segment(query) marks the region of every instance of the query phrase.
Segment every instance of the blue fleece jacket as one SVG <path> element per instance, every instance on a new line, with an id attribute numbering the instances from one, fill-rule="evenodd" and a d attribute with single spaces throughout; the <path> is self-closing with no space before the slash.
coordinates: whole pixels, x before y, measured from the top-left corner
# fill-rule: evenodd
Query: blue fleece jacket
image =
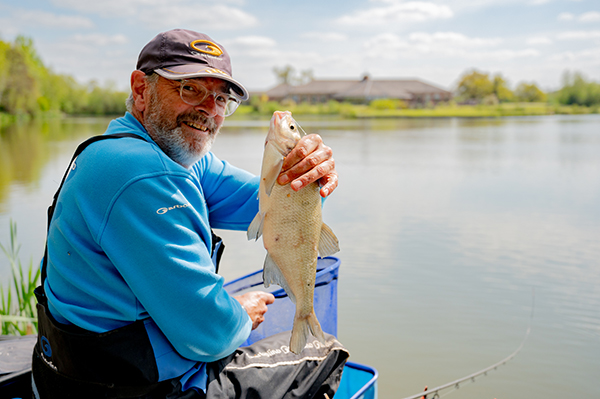
<path id="1" fill-rule="evenodd" d="M 214 361 L 232 353 L 249 335 L 252 323 L 246 312 L 223 288 L 223 278 L 216 274 L 210 255 L 211 241 L 211 228 L 245 230 L 258 210 L 258 178 L 223 161 L 210 153 L 188 170 L 173 161 L 154 143 L 140 123 L 130 113 L 109 123 L 106 134 L 129 132 L 141 136 L 145 141 L 129 138 L 100 141 L 89 146 L 75 161 L 59 197 L 49 232 L 46 290 L 52 315 L 60 322 L 75 325 L 94 332 L 105 332 L 144 318 L 157 360 L 161 380 L 182 375 L 193 368 L 198 369 L 198 362 Z"/>

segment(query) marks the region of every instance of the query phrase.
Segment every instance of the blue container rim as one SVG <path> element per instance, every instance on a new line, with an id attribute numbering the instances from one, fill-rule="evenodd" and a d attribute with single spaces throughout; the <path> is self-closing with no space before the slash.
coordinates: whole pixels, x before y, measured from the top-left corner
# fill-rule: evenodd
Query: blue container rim
<path id="1" fill-rule="evenodd" d="M 323 258 L 319 257 L 319 259 L 333 261 L 332 264 L 322 269 L 318 269 L 316 276 L 317 282 L 320 277 L 338 268 L 339 268 L 341 262 L 339 258 L 334 256 L 329 256 Z M 262 273 L 262 269 L 260 269 L 243 276 L 235 279 L 225 283 L 224 287 L 231 285 L 248 278 L 256 275 Z M 272 292 L 271 293 L 276 297 L 281 297 L 288 296 L 283 289 L 283 287 Z M 255 284 L 251 284 L 240 288 L 239 290 L 250 288 L 260 285 L 262 285 L 262 281 Z M 325 282 L 329 283 L 330 281 Z"/>
<path id="2" fill-rule="evenodd" d="M 373 386 L 378 378 L 378 371 L 374 368 L 361 364 L 348 361 L 344 366 L 348 367 L 368 372 L 372 374 L 372 378 L 349 399 L 357 399 L 364 394 L 367 390 Z"/>

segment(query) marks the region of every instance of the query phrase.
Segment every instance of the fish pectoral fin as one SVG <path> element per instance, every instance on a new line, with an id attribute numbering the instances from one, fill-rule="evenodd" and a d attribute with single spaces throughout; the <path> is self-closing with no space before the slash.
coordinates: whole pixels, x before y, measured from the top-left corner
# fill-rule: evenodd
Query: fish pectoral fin
<path id="1" fill-rule="evenodd" d="M 284 158 L 275 145 L 270 142 L 268 142 L 265 147 L 261 171 L 261 183 L 264 187 L 266 195 L 270 196 L 273 187 L 281 170 Z"/>
<path id="2" fill-rule="evenodd" d="M 276 284 L 283 288 L 288 296 L 295 305 L 296 299 L 285 278 L 281 272 L 279 268 L 267 252 L 263 268 L 263 277 L 264 285 L 267 289 L 271 284 Z"/>
<path id="3" fill-rule="evenodd" d="M 264 215 L 259 212 L 258 212 L 249 226 L 248 230 L 247 231 L 247 236 L 248 240 L 252 240 L 252 239 L 256 240 L 262 235 L 264 219 Z"/>
<path id="4" fill-rule="evenodd" d="M 321 229 L 320 237 L 318 246 L 318 250 L 321 257 L 324 257 L 332 255 L 340 251 L 339 245 L 339 241 L 333 232 L 330 227 L 323 223 Z"/>

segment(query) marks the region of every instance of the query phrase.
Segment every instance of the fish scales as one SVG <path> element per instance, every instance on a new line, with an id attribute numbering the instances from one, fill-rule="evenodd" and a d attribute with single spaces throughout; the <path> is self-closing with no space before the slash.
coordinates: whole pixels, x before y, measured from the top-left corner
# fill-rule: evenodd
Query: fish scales
<path id="1" fill-rule="evenodd" d="M 296 310 L 290 343 L 290 351 L 299 354 L 306 344 L 309 331 L 324 344 L 325 339 L 313 307 L 314 288 L 318 255 L 327 256 L 339 251 L 337 239 L 329 227 L 322 222 L 320 189 L 318 183 L 312 183 L 297 192 L 291 189 L 289 184 L 284 185 L 274 184 L 280 172 L 283 159 L 300 140 L 299 128 L 289 112 L 276 111 L 273 116 L 266 142 L 261 173 L 261 181 L 259 191 L 259 211 L 248 230 L 248 239 L 258 239 L 262 234 L 264 247 L 267 251 L 263 272 L 263 279 L 267 288 L 272 283 L 282 287 L 296 306 Z"/>

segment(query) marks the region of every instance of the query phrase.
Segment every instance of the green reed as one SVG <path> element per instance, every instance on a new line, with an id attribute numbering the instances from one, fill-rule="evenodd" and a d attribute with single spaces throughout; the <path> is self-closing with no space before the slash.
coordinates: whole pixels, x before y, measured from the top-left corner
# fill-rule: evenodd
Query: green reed
<path id="1" fill-rule="evenodd" d="M 37 333 L 37 320 L 36 301 L 34 293 L 35 288 L 39 285 L 40 273 L 39 267 L 34 268 L 32 259 L 26 271 L 19 258 L 20 244 L 17 244 L 17 224 L 11 220 L 10 223 L 10 245 L 6 247 L 0 243 L 0 247 L 7 258 L 11 267 L 12 279 L 5 291 L 4 284 L 0 285 L 0 321 L 3 335 L 24 335 Z"/>

